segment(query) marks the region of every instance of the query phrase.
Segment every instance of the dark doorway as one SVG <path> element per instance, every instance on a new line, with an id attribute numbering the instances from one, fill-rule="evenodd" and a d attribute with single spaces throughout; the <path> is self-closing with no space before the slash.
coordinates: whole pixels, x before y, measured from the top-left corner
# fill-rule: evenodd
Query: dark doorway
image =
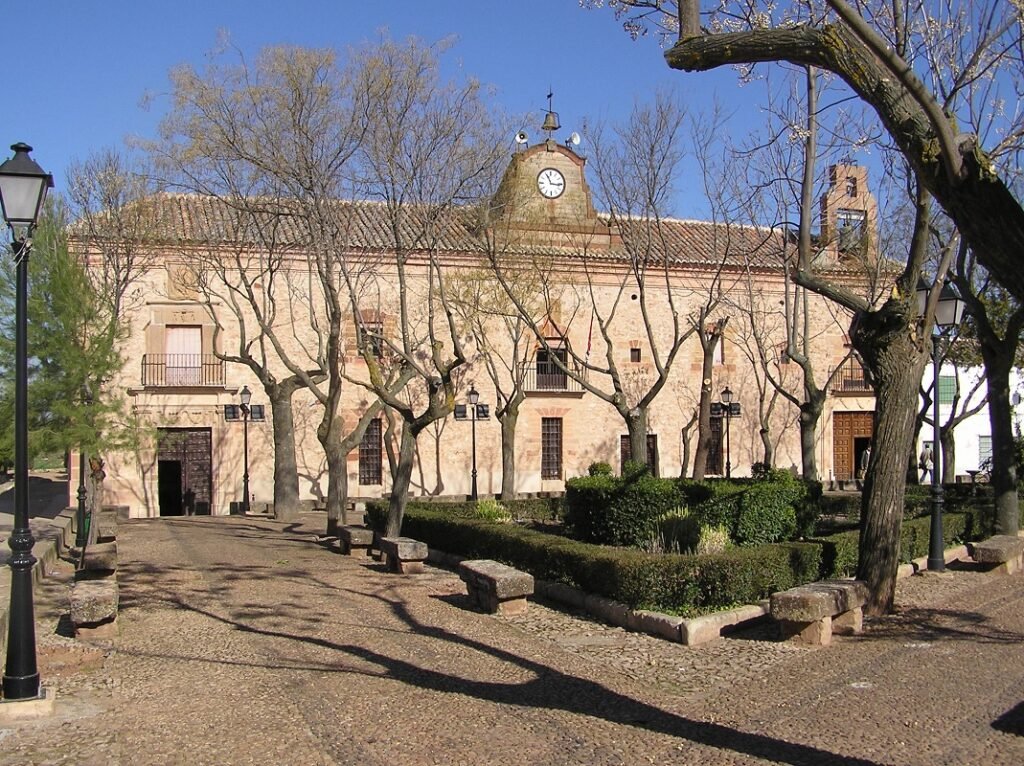
<path id="1" fill-rule="evenodd" d="M 871 444 L 871 437 L 867 436 L 854 436 L 854 444 L 855 474 L 857 479 L 863 479 L 862 470 L 866 468 L 864 461 L 864 454 Z"/>
<path id="2" fill-rule="evenodd" d="M 180 461 L 174 460 L 158 460 L 158 482 L 159 516 L 179 516 L 183 514 L 182 499 L 182 465 Z"/>
<path id="3" fill-rule="evenodd" d="M 211 429 L 160 429 L 158 433 L 158 494 L 160 506 L 160 516 L 207 514 L 211 513 L 212 481 L 212 463 L 211 458 L 212 438 Z"/>

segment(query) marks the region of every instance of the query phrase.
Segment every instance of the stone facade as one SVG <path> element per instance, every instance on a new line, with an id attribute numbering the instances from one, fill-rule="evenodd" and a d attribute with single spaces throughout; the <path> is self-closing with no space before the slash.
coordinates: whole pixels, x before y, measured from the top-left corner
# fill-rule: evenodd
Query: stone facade
<path id="1" fill-rule="evenodd" d="M 238 508 L 243 497 L 244 443 L 247 430 L 251 509 L 262 510 L 273 498 L 273 418 L 263 387 L 245 366 L 222 359 L 238 350 L 240 323 L 225 292 L 203 301 L 192 278 L 198 258 L 249 256 L 254 271 L 261 261 L 258 247 L 232 241 L 203 246 L 198 224 L 220 216 L 215 199 L 167 195 L 162 201 L 181 230 L 167 237 L 141 287 L 124 351 L 128 363 L 121 378 L 109 384 L 124 394 L 137 427 L 137 448 L 107 456 L 104 504 L 128 505 L 132 518 L 175 513 L 226 513 Z M 630 267 L 629 248 L 644 222 L 613 222 L 595 211 L 585 173 L 585 159 L 572 150 L 549 140 L 515 153 L 497 195 L 493 225 L 505 259 L 543 258 L 548 275 L 558 276 L 558 294 L 535 321 L 591 361 L 605 360 L 608 350 L 593 320 L 591 296 L 606 316 L 616 305 L 612 353 L 620 370 L 640 388 L 652 379 L 653 357 L 639 301 L 626 282 Z M 784 348 L 782 307 L 785 285 L 777 254 L 786 251 L 777 231 L 671 219 L 661 222 L 657 273 L 644 288 L 655 344 L 665 343 L 675 317 L 689 317 L 700 307 L 716 274 L 726 296 L 711 318 L 730 316 L 710 385 L 716 393 L 729 385 L 743 412 L 728 422 L 732 475 L 744 475 L 762 458 L 757 381 L 749 356 L 750 325 L 740 309 L 754 294 L 764 317 L 760 320 L 778 352 Z M 516 490 L 522 493 L 561 492 L 566 478 L 584 473 L 597 460 L 619 467 L 625 424 L 609 404 L 555 374 L 555 385 L 541 385 L 531 376 L 516 432 Z M 648 431 L 655 437 L 658 474 L 680 475 L 684 433 L 700 394 L 703 356 L 695 336 L 682 347 L 670 379 L 652 407 Z M 419 436 L 413 494 L 467 495 L 470 491 L 471 422 L 450 417 Z M 351 257 L 363 257 L 374 244 L 375 276 L 358 307 L 363 325 L 386 337 L 395 332 L 398 280 L 375 228 L 372 203 L 346 203 L 359 212 L 361 243 Z M 496 393 L 474 348 L 462 379 L 463 395 L 474 384 L 491 415 L 475 424 L 479 494 L 496 494 L 501 488 L 501 433 L 495 416 Z M 315 433 L 322 410 L 310 392 L 301 389 L 292 400 L 301 496 L 312 506 L 322 505 L 327 491 L 326 461 Z M 308 325 L 317 303 L 298 294 L 308 279 L 308 264 L 299 251 L 287 256 L 284 274 L 292 290 L 274 293 L 280 336 L 297 359 L 317 342 Z M 836 473 L 834 425 L 838 416 L 870 412 L 875 404 L 861 374 L 859 385 L 834 384 L 819 436 L 818 463 L 822 478 L 854 478 Z M 842 363 L 849 350 L 845 340 L 848 320 L 817 296 L 810 296 L 811 351 L 821 378 Z M 486 268 L 486 259 L 470 229 L 455 216 L 437 245 L 437 260 L 453 275 Z M 379 497 L 389 492 L 388 461 L 378 446 L 376 456 L 357 448 L 348 455 L 350 497 Z M 778 467 L 797 468 L 801 460 L 796 408 L 780 401 L 769 421 Z M 410 257 L 407 299 L 421 312 L 428 275 L 428 259 Z M 345 423 L 352 424 L 373 399 L 363 388 L 347 385 L 341 402 Z M 344 329 L 347 371 L 365 377 L 365 363 L 356 350 L 356 324 L 352 319 Z M 564 189 L 553 199 L 537 192 L 539 173 L 554 168 L 564 180 Z M 243 385 L 253 392 L 252 405 L 265 407 L 262 419 L 241 420 L 237 407 Z M 560 471 L 542 470 L 546 438 L 549 452 L 558 425 Z M 530 339 L 525 357 L 530 376 L 539 370 L 540 345 Z M 511 359 L 513 342 L 496 332 L 492 342 L 497 354 Z M 778 373 L 798 392 L 798 366 L 782 363 Z M 269 298 L 274 286 L 253 278 L 256 296 Z M 839 278 L 858 279 L 840 260 L 835 266 Z M 852 436 L 844 436 L 843 455 L 858 450 Z M 379 483 L 361 461 L 381 464 Z M 271 353 L 267 363 L 282 376 L 286 369 Z M 607 380 L 592 372 L 590 380 L 607 391 Z M 691 428 L 689 437 L 691 454 L 697 433 Z M 857 176 L 861 188 L 866 195 L 866 177 Z M 242 321 L 253 321 L 247 308 Z"/>

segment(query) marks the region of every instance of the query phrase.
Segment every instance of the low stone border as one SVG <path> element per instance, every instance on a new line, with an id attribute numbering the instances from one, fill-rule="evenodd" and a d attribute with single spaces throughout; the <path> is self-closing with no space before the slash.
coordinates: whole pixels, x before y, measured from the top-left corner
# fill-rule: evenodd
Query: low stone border
<path id="1" fill-rule="evenodd" d="M 600 596 L 592 595 L 563 584 L 536 580 L 535 585 L 536 595 L 569 607 L 582 610 L 607 623 L 633 631 L 646 633 L 689 646 L 697 646 L 717 639 L 731 630 L 748 626 L 769 616 L 769 600 L 692 618 L 686 618 L 645 610 L 633 610 L 625 605 Z M 430 563 L 457 570 L 464 557 L 429 548 L 427 559 Z M 927 568 L 927 556 L 898 567 L 897 578 L 907 577 Z M 944 557 L 947 564 L 957 560 L 968 558 L 967 546 L 958 546 L 944 551 Z"/>

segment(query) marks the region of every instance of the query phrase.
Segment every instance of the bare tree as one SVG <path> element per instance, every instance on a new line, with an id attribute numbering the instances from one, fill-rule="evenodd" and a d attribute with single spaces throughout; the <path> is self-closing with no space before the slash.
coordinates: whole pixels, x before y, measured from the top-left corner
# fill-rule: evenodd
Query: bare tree
<path id="1" fill-rule="evenodd" d="M 653 29 L 679 38 L 665 54 L 668 66 L 685 71 L 706 71 L 722 66 L 786 61 L 834 72 L 876 113 L 921 183 L 954 222 L 978 260 L 1018 299 L 1024 299 L 1024 272 L 1015 265 L 1024 246 L 1024 210 L 1014 192 L 1024 117 L 1019 110 L 1004 110 L 1000 104 L 1016 103 L 1023 67 L 1021 13 L 1014 4 L 993 0 L 911 6 L 871 2 L 853 7 L 843 0 L 826 0 L 827 10 L 815 4 L 721 3 L 710 13 L 708 25 L 701 26 L 701 0 L 616 0 L 611 4 L 634 36 Z M 996 143 L 985 151 L 985 140 Z M 964 134 L 962 126 L 975 130 Z"/>
<path id="2" fill-rule="evenodd" d="M 468 361 L 447 281 L 448 262 L 443 250 L 454 230 L 465 243 L 458 208 L 488 198 L 504 162 L 504 127 L 496 123 L 485 106 L 481 86 L 474 80 L 459 83 L 442 81 L 438 72 L 442 46 L 426 46 L 413 40 L 402 46 L 388 41 L 355 53 L 356 90 L 376 95 L 359 156 L 360 177 L 370 198 L 376 201 L 380 224 L 377 269 L 368 279 L 393 308 L 393 325 L 378 336 L 383 355 L 364 343 L 360 349 L 367 373 L 346 372 L 345 379 L 374 393 L 402 422 L 398 451 L 394 461 L 386 534 L 399 534 L 412 476 L 417 438 L 423 430 L 452 413 L 458 381 L 457 370 Z M 355 280 L 348 278 L 350 304 L 357 311 L 364 296 Z M 399 371 L 388 378 L 385 369 Z"/>
<path id="3" fill-rule="evenodd" d="M 328 530 L 341 520 L 348 488 L 344 448 L 358 443 L 367 418 L 360 418 L 353 433 L 345 433 L 338 411 L 342 393 L 343 327 L 350 306 L 335 262 L 348 248 L 355 208 L 338 201 L 356 185 L 348 168 L 366 133 L 367 94 L 350 88 L 350 74 L 339 69 L 332 51 L 280 47 L 264 50 L 252 66 L 243 60 L 222 66 L 212 64 L 203 75 L 183 67 L 172 74 L 175 107 L 162 124 L 163 141 L 150 147 L 179 188 L 212 198 L 219 213 L 207 219 L 206 248 L 192 263 L 197 283 L 214 315 L 225 310 L 237 326 L 238 346 L 234 352 L 220 351 L 221 358 L 246 365 L 261 382 L 272 408 L 275 439 L 275 514 L 288 519 L 298 511 L 298 487 L 291 397 L 298 388 L 307 387 L 324 407 L 318 434 L 328 461 Z M 226 243 L 234 241 L 242 246 L 225 252 Z"/>

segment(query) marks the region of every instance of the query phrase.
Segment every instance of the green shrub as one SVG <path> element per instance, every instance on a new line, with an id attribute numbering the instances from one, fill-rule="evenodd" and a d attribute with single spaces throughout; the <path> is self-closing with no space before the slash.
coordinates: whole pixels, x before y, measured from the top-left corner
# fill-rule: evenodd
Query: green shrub
<path id="1" fill-rule="evenodd" d="M 699 542 L 700 530 L 696 521 L 684 506 L 672 509 L 658 517 L 655 521 L 655 530 L 650 541 L 640 548 L 650 553 L 688 553 L 693 551 Z"/>
<path id="2" fill-rule="evenodd" d="M 511 514 L 506 507 L 495 499 L 486 498 L 477 501 L 475 514 L 476 518 L 493 523 L 511 523 L 513 519 Z"/>
<path id="3" fill-rule="evenodd" d="M 645 469 L 618 477 L 601 475 L 574 478 L 566 481 L 565 508 L 565 521 L 573 536 L 583 542 L 627 546 L 642 546 L 656 535 L 656 519 L 672 508 L 680 505 L 680 498 L 673 481 L 654 478 Z"/>
<path id="4" fill-rule="evenodd" d="M 723 552 L 729 548 L 732 543 L 728 528 L 724 526 L 711 527 L 705 526 L 699 528 L 699 536 L 698 543 L 694 552 L 699 555 L 715 554 Z"/>
<path id="5" fill-rule="evenodd" d="M 754 545 L 778 542 L 790 539 L 797 529 L 795 509 L 791 501 L 792 494 L 787 487 L 769 483 L 760 483 L 752 486 L 739 496 L 739 507 L 734 529 L 733 538 L 739 545 Z"/>
<path id="6" fill-rule="evenodd" d="M 608 462 L 594 462 L 589 465 L 588 470 L 588 476 L 613 476 L 613 468 Z"/>

